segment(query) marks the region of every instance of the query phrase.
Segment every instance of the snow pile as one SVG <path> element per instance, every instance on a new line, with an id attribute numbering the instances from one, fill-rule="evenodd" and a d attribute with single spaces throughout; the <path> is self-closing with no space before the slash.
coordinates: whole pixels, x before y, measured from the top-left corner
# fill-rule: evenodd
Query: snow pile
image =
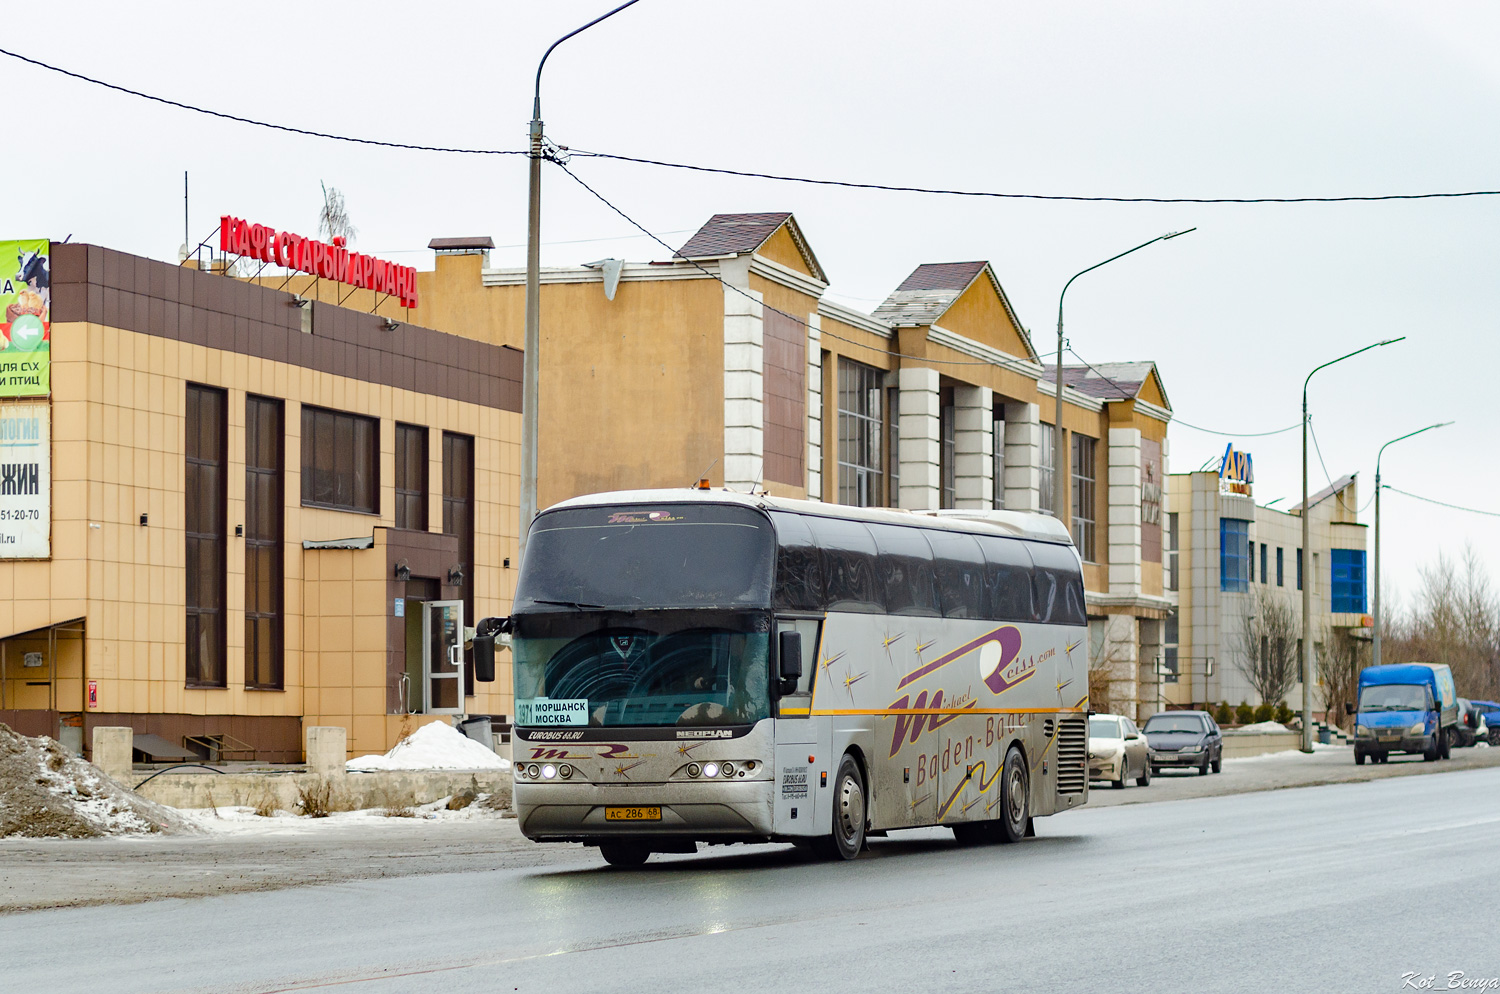
<path id="1" fill-rule="evenodd" d="M 510 769 L 511 763 L 478 742 L 465 736 L 446 723 L 438 721 L 424 725 L 383 755 L 366 755 L 349 760 L 345 766 L 349 771 Z"/>
<path id="2" fill-rule="evenodd" d="M 145 800 L 86 761 L 75 757 L 51 738 L 22 736 L 0 723 L 0 836 L 85 838 L 192 830 L 173 809 Z"/>
<path id="3" fill-rule="evenodd" d="M 1284 733 L 1292 730 L 1277 721 L 1264 721 L 1240 726 L 1232 731 L 1244 733 Z"/>

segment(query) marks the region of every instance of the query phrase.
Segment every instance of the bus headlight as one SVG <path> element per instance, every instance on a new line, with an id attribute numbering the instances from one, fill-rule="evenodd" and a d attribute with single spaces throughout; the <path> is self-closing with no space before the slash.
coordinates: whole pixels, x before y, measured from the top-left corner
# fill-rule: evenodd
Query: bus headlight
<path id="1" fill-rule="evenodd" d="M 724 762 L 721 767 L 722 773 L 725 778 L 731 778 L 734 774 L 734 768 L 732 764 L 728 762 Z"/>
<path id="2" fill-rule="evenodd" d="M 559 775 L 564 779 L 569 779 L 572 775 L 573 771 L 570 765 L 564 764 L 559 767 Z"/>
<path id="3" fill-rule="evenodd" d="M 539 777 L 539 767 L 535 764 L 531 764 L 529 767 L 527 772 L 529 777 L 534 778 Z"/>
<path id="4" fill-rule="evenodd" d="M 557 774 L 557 768 L 551 764 L 548 764 L 542 767 L 542 776 L 546 779 L 554 779 Z"/>
<path id="5" fill-rule="evenodd" d="M 702 772 L 700 766 L 695 763 L 687 765 L 686 771 L 688 776 L 696 779 Z"/>
<path id="6" fill-rule="evenodd" d="M 719 765 L 711 762 L 704 765 L 702 769 L 703 775 L 708 778 L 713 778 L 718 776 L 719 772 Z"/>

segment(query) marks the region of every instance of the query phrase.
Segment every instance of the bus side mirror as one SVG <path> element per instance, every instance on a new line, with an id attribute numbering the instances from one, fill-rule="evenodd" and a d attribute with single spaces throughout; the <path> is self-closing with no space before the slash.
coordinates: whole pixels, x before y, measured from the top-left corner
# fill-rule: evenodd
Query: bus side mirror
<path id="1" fill-rule="evenodd" d="M 491 635 L 476 635 L 472 640 L 474 680 L 478 682 L 493 682 L 495 678 L 495 638 Z"/>
<path id="2" fill-rule="evenodd" d="M 1353 703 L 1345 702 L 1344 707 L 1346 715 L 1353 715 L 1357 712 Z"/>
<path id="3" fill-rule="evenodd" d="M 800 633 L 794 630 L 784 630 L 779 633 L 778 650 L 778 674 L 782 680 L 794 683 L 801 678 L 803 671 Z"/>

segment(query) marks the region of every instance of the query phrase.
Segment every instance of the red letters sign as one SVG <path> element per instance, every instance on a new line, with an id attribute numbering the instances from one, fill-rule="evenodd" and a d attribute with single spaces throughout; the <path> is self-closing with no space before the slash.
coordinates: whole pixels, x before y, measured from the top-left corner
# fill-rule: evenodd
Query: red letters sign
<path id="1" fill-rule="evenodd" d="M 335 237 L 330 244 L 227 216 L 221 216 L 220 235 L 220 250 L 342 283 L 397 297 L 404 308 L 416 308 L 418 295 L 415 268 L 388 262 L 348 250 L 342 237 Z"/>

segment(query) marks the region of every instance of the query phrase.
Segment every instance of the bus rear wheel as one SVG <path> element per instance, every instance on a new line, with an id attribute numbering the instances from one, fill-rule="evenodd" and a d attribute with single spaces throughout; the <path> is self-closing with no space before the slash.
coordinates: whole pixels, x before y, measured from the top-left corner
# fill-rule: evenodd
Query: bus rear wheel
<path id="1" fill-rule="evenodd" d="M 850 754 L 842 756 L 834 782 L 832 833 L 817 840 L 816 851 L 825 859 L 851 860 L 857 857 L 864 845 L 867 814 L 867 806 L 863 780 L 858 765 Z"/>
<path id="2" fill-rule="evenodd" d="M 1029 806 L 1029 774 L 1026 763 L 1019 749 L 1012 749 L 1007 754 L 1002 772 L 1001 783 L 1002 794 L 1000 808 L 1001 816 L 998 823 L 1000 841 L 1008 843 L 1018 842 L 1027 837 L 1031 821 Z"/>
<path id="3" fill-rule="evenodd" d="M 649 849 L 636 843 L 620 842 L 602 843 L 599 848 L 602 856 L 609 865 L 616 866 L 624 866 L 633 867 L 643 865 L 652 853 Z"/>

